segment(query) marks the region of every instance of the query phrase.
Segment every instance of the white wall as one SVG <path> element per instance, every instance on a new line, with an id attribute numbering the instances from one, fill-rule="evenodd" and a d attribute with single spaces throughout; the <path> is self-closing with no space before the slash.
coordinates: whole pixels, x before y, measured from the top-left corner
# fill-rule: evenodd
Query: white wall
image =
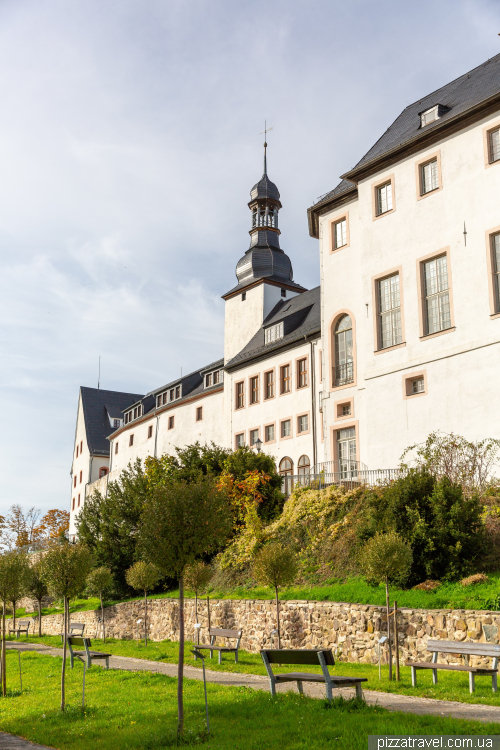
<path id="1" fill-rule="evenodd" d="M 483 130 L 487 124 L 500 118 L 489 118 L 359 183 L 359 198 L 320 219 L 320 248 L 323 276 L 323 347 L 328 375 L 331 344 L 330 323 L 339 310 L 346 309 L 352 311 L 356 326 L 357 384 L 349 388 L 330 390 L 330 398 L 325 403 L 326 458 L 331 458 L 331 430 L 337 426 L 333 405 L 336 399 L 353 396 L 355 417 L 359 422 L 360 459 L 371 468 L 395 467 L 402 452 L 410 444 L 421 441 L 433 430 L 453 431 L 470 439 L 500 436 L 500 403 L 497 396 L 500 373 L 500 319 L 490 317 L 487 259 L 485 232 L 500 226 L 500 164 L 485 169 Z M 451 284 L 456 329 L 431 338 L 420 339 L 417 282 L 417 259 L 432 253 L 437 255 L 445 248 L 449 248 L 451 263 Z M 375 354 L 372 288 L 372 277 L 402 266 L 400 285 L 403 291 L 404 347 Z M 417 201 L 416 162 L 437 151 L 441 153 L 442 189 Z M 372 218 L 372 185 L 390 174 L 395 178 L 395 211 L 377 219 Z M 349 214 L 350 246 L 330 254 L 330 222 L 347 210 Z M 427 372 L 428 395 L 403 398 L 403 376 L 419 370 Z M 467 230 L 466 245 L 463 236 L 464 222 Z"/>

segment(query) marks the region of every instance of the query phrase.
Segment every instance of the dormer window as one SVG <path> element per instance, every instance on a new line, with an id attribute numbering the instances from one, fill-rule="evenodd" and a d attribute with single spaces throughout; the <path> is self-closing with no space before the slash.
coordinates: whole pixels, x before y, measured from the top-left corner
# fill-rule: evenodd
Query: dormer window
<path id="1" fill-rule="evenodd" d="M 220 383 L 223 382 L 223 370 L 217 370 L 210 373 L 206 373 L 204 377 L 205 379 L 205 388 L 207 388 Z"/>
<path id="2" fill-rule="evenodd" d="M 420 113 L 421 125 L 422 128 L 438 119 L 451 108 L 441 104 L 438 104 Z"/>
<path id="3" fill-rule="evenodd" d="M 265 344 L 267 345 L 279 340 L 283 338 L 284 334 L 284 324 L 282 320 L 281 322 L 266 329 L 265 330 Z"/>

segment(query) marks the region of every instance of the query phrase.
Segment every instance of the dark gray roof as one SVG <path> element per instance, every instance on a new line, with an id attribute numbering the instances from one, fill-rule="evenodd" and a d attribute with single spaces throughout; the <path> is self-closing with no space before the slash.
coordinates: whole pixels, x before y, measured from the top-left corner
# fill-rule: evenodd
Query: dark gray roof
<path id="1" fill-rule="evenodd" d="M 280 200 L 280 194 L 276 185 L 268 179 L 267 174 L 264 174 L 259 182 L 254 185 L 250 193 L 251 201 L 263 198 L 267 198 L 278 201 Z"/>
<path id="2" fill-rule="evenodd" d="M 331 200 L 333 198 L 339 197 L 353 189 L 356 189 L 356 184 L 348 180 L 343 179 L 334 189 L 324 194 L 317 199 L 315 206 L 325 201 Z"/>
<path id="3" fill-rule="evenodd" d="M 261 280 L 272 282 L 277 285 L 283 286 L 285 288 L 290 288 L 301 292 L 305 291 L 305 287 L 302 286 L 291 280 L 286 280 L 280 276 L 271 275 L 261 279 Z M 246 280 L 238 284 L 226 293 L 223 297 L 224 298 L 237 292 L 245 290 L 250 284 L 256 282 L 255 278 L 250 280 Z"/>
<path id="4" fill-rule="evenodd" d="M 226 370 L 237 369 L 255 359 L 264 359 L 282 349 L 291 348 L 310 336 L 321 332 L 320 306 L 320 286 L 292 298 L 279 302 L 264 321 L 262 326 L 245 347 L 226 364 Z M 265 345 L 265 329 L 282 321 L 284 322 L 284 338 L 271 344 Z"/>
<path id="5" fill-rule="evenodd" d="M 405 144 L 422 135 L 439 127 L 443 124 L 500 92 L 500 53 L 494 57 L 472 70 L 410 105 L 404 110 L 368 152 L 363 156 L 354 169 L 382 156 L 398 146 Z M 447 109 L 438 120 L 422 128 L 420 126 L 420 114 L 438 104 L 444 105 Z"/>
<path id="6" fill-rule="evenodd" d="M 106 403 L 105 406 L 109 416 L 112 419 L 122 419 L 123 415 L 123 410 L 120 405 Z"/>
<path id="7" fill-rule="evenodd" d="M 109 455 L 109 444 L 106 438 L 112 430 L 108 417 L 109 410 L 117 414 L 116 418 L 121 418 L 121 412 L 131 404 L 137 401 L 143 397 L 138 394 L 125 393 L 86 387 L 81 386 L 80 390 L 84 415 L 88 448 L 91 455 L 100 454 Z"/>

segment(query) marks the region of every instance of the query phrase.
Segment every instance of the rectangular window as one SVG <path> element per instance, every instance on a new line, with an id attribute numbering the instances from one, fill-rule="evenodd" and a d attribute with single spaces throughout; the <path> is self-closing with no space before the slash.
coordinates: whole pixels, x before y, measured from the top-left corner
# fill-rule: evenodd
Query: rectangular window
<path id="1" fill-rule="evenodd" d="M 297 366 L 297 387 L 299 388 L 306 387 L 308 384 L 307 358 L 303 358 L 298 361 Z"/>
<path id="2" fill-rule="evenodd" d="M 402 342 L 402 328 L 401 321 L 399 273 L 395 274 L 378 282 L 379 324 L 379 347 L 382 349 L 396 345 Z"/>
<path id="3" fill-rule="evenodd" d="M 254 404 L 259 402 L 259 376 L 255 376 L 250 378 L 250 404 Z"/>
<path id="4" fill-rule="evenodd" d="M 175 390 L 175 398 L 177 399 L 181 397 L 181 386 L 177 386 Z"/>
<path id="5" fill-rule="evenodd" d="M 152 437 L 153 433 L 153 427 L 154 426 L 150 425 L 148 427 L 148 439 L 150 439 Z"/>
<path id="6" fill-rule="evenodd" d="M 166 405 L 168 398 L 168 392 L 164 392 L 161 398 L 161 403 L 162 405 Z"/>
<path id="7" fill-rule="evenodd" d="M 421 114 L 421 127 L 423 127 L 432 122 L 433 122 L 439 118 L 439 105 L 435 105 L 435 106 L 427 110 Z"/>
<path id="8" fill-rule="evenodd" d="M 291 382 L 290 365 L 285 365 L 280 368 L 280 393 L 283 394 L 291 392 Z"/>
<path id="9" fill-rule="evenodd" d="M 337 249 L 342 247 L 347 244 L 347 223 L 346 219 L 342 219 L 334 224 L 334 248 Z"/>
<path id="10" fill-rule="evenodd" d="M 79 452 L 79 447 L 77 444 L 76 451 L 76 458 L 78 458 Z"/>
<path id="11" fill-rule="evenodd" d="M 309 431 L 308 430 L 308 415 L 303 415 L 298 417 L 298 432 L 300 433 Z"/>
<path id="12" fill-rule="evenodd" d="M 451 328 L 451 321 L 447 259 L 446 255 L 424 262 L 424 285 L 425 307 L 426 334 L 431 334 Z"/>
<path id="13" fill-rule="evenodd" d="M 161 396 L 157 396 L 157 408 L 161 406 L 162 404 L 162 396 L 160 395 Z"/>
<path id="14" fill-rule="evenodd" d="M 114 419 L 114 428 L 117 429 L 120 427 L 120 420 L 118 419 Z"/>
<path id="15" fill-rule="evenodd" d="M 347 404 L 343 404 L 341 408 L 342 408 L 342 416 L 346 416 L 351 415 L 351 404 L 349 403 Z"/>
<path id="16" fill-rule="evenodd" d="M 246 300 L 246 292 L 243 292 L 241 296 L 241 300 L 244 301 Z"/>
<path id="17" fill-rule="evenodd" d="M 171 401 L 175 400 L 175 389 L 170 389 L 169 394 L 169 401 Z"/>
<path id="18" fill-rule="evenodd" d="M 259 431 L 258 429 L 254 429 L 250 431 L 250 445 L 253 447 L 259 438 Z"/>
<path id="19" fill-rule="evenodd" d="M 341 478 L 351 478 L 357 476 L 356 445 L 356 439 L 355 428 L 348 428 L 337 431 L 337 451 L 338 471 Z"/>
<path id="20" fill-rule="evenodd" d="M 213 383 L 214 385 L 219 383 L 220 381 L 220 371 L 215 371 L 213 374 Z"/>
<path id="21" fill-rule="evenodd" d="M 133 446 L 134 440 L 134 434 L 131 434 L 129 437 L 129 447 Z"/>
<path id="22" fill-rule="evenodd" d="M 265 441 L 266 443 L 275 441 L 275 425 L 273 424 L 271 425 L 267 425 L 265 428 Z"/>
<path id="23" fill-rule="evenodd" d="M 75 473 L 74 480 L 74 487 L 76 487 L 77 481 L 77 477 Z"/>
<path id="24" fill-rule="evenodd" d="M 439 187 L 438 172 L 438 163 L 436 158 L 420 167 L 421 194 L 424 195 L 438 188 Z"/>
<path id="25" fill-rule="evenodd" d="M 492 258 L 493 282 L 494 293 L 495 309 L 494 307 L 496 313 L 500 312 L 500 233 L 492 236 Z"/>
<path id="26" fill-rule="evenodd" d="M 72 509 L 74 512 L 75 508 L 75 498 L 73 498 L 72 501 Z"/>
<path id="27" fill-rule="evenodd" d="M 411 385 L 411 393 L 414 394 L 423 393 L 425 390 L 425 386 L 424 377 L 422 376 L 412 380 Z"/>
<path id="28" fill-rule="evenodd" d="M 275 394 L 274 389 L 274 371 L 269 371 L 264 374 L 265 388 L 265 399 L 273 398 Z"/>
<path id="29" fill-rule="evenodd" d="M 82 454 L 83 448 L 83 441 L 81 441 L 80 444 L 80 455 Z"/>
<path id="30" fill-rule="evenodd" d="M 212 373 L 205 375 L 205 387 L 210 387 L 212 384 Z"/>
<path id="31" fill-rule="evenodd" d="M 281 437 L 283 438 L 290 437 L 291 435 L 291 420 L 284 420 L 281 424 Z"/>
<path id="32" fill-rule="evenodd" d="M 196 410 L 196 421 L 202 421 L 203 415 L 203 407 L 198 407 Z"/>
<path id="33" fill-rule="evenodd" d="M 84 472 L 80 471 L 79 480 L 80 483 L 82 483 L 83 473 Z"/>
<path id="34" fill-rule="evenodd" d="M 239 409 L 244 407 L 244 382 L 240 382 L 236 384 L 236 409 Z"/>
<path id="35" fill-rule="evenodd" d="M 137 417 L 137 408 L 138 407 L 134 408 L 133 415 L 133 419 L 136 419 Z"/>
<path id="36" fill-rule="evenodd" d="M 119 453 L 118 452 L 119 447 L 119 443 L 117 441 L 115 444 L 115 454 Z"/>
<path id="37" fill-rule="evenodd" d="M 245 437 L 244 432 L 240 434 L 236 435 L 235 440 L 237 449 L 243 447 L 245 444 Z"/>
<path id="38" fill-rule="evenodd" d="M 80 507 L 80 494 L 78 494 L 78 507 Z"/>
<path id="39" fill-rule="evenodd" d="M 266 329 L 265 330 L 265 344 L 267 345 L 279 340 L 283 338 L 284 334 L 284 325 L 283 321 L 279 323 Z"/>
<path id="40" fill-rule="evenodd" d="M 489 133 L 489 141 L 490 163 L 497 162 L 500 158 L 500 128 L 495 130 L 494 130 Z"/>
<path id="41" fill-rule="evenodd" d="M 377 203 L 377 215 L 381 215 L 387 212 L 392 210 L 393 206 L 392 189 L 392 184 L 390 181 L 385 184 L 381 186 L 376 189 Z"/>
<path id="42" fill-rule="evenodd" d="M 170 416 L 168 420 L 168 428 L 169 430 L 174 428 L 174 416 Z"/>

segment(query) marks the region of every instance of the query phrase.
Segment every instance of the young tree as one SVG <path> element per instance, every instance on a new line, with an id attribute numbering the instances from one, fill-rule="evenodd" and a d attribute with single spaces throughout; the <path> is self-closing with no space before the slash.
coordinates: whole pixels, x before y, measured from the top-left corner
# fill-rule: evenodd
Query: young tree
<path id="1" fill-rule="evenodd" d="M 145 646 L 148 642 L 147 637 L 147 593 L 155 588 L 162 576 L 160 570 L 156 565 L 142 561 L 138 561 L 127 570 L 126 575 L 126 580 L 129 586 L 144 593 L 145 612 L 144 616 L 145 628 Z"/>
<path id="2" fill-rule="evenodd" d="M 61 680 L 61 711 L 65 711 L 65 677 L 68 622 L 69 600 L 84 589 L 87 577 L 92 567 L 92 556 L 88 548 L 81 544 L 76 544 L 53 542 L 46 553 L 44 561 L 45 567 L 45 579 L 49 589 L 55 596 L 63 598 L 64 602 L 63 658 Z"/>
<path id="3" fill-rule="evenodd" d="M 0 596 L 3 605 L 2 616 L 2 651 L 1 655 L 2 677 L 2 693 L 4 698 L 6 694 L 6 638 L 5 619 L 7 602 L 19 596 L 19 592 L 25 591 L 29 569 L 28 560 L 26 554 L 17 550 L 13 550 L 0 555 Z"/>
<path id="4" fill-rule="evenodd" d="M 48 594 L 48 590 L 45 579 L 45 564 L 44 555 L 39 554 L 35 560 L 30 565 L 27 583 L 26 593 L 36 599 L 38 607 L 38 627 L 39 635 L 41 638 L 42 632 L 42 622 L 41 618 L 42 600 Z"/>
<path id="5" fill-rule="evenodd" d="M 277 542 L 271 542 L 265 546 L 256 554 L 253 567 L 253 574 L 259 583 L 273 587 L 275 592 L 277 615 L 278 648 L 281 648 L 280 620 L 279 605 L 279 587 L 293 583 L 298 571 L 297 555 L 290 549 Z"/>
<path id="6" fill-rule="evenodd" d="M 387 631 L 389 651 L 389 679 L 392 680 L 392 654 L 390 620 L 389 583 L 404 583 L 409 575 L 413 557 L 411 546 L 400 536 L 396 532 L 392 531 L 387 533 L 378 533 L 367 542 L 360 553 L 360 566 L 369 584 L 374 585 L 385 584 L 386 592 L 387 626 Z"/>
<path id="7" fill-rule="evenodd" d="M 34 507 L 32 507 L 25 511 L 23 509 L 18 503 L 11 506 L 5 519 L 5 529 L 11 545 L 19 548 L 30 544 L 39 539 L 38 521 L 42 512 Z"/>
<path id="8" fill-rule="evenodd" d="M 211 579 L 213 574 L 211 568 L 202 561 L 196 561 L 186 567 L 184 577 L 184 583 L 187 588 L 195 591 L 195 615 L 196 625 L 198 622 L 198 593 L 206 588 Z"/>
<path id="9" fill-rule="evenodd" d="M 105 624 L 103 602 L 103 594 L 111 590 L 114 584 L 114 578 L 109 568 L 102 566 L 91 571 L 87 579 L 87 588 L 90 594 L 98 595 L 100 599 L 103 637 L 103 641 L 105 644 Z"/>
<path id="10" fill-rule="evenodd" d="M 232 527 L 231 511 L 226 495 L 217 489 L 212 477 L 208 476 L 193 483 L 179 482 L 170 483 L 156 489 L 148 503 L 144 508 L 139 536 L 139 547 L 145 559 L 157 565 L 165 576 L 177 577 L 179 584 L 179 623 L 180 637 L 178 667 L 178 736 L 182 735 L 184 722 L 183 699 L 184 627 L 184 576 L 186 567 L 207 554 L 217 551 L 227 539 Z"/>
<path id="11" fill-rule="evenodd" d="M 42 518 L 37 528 L 39 535 L 44 538 L 52 539 L 56 539 L 66 534 L 69 529 L 70 514 L 67 510 L 51 509 Z"/>

